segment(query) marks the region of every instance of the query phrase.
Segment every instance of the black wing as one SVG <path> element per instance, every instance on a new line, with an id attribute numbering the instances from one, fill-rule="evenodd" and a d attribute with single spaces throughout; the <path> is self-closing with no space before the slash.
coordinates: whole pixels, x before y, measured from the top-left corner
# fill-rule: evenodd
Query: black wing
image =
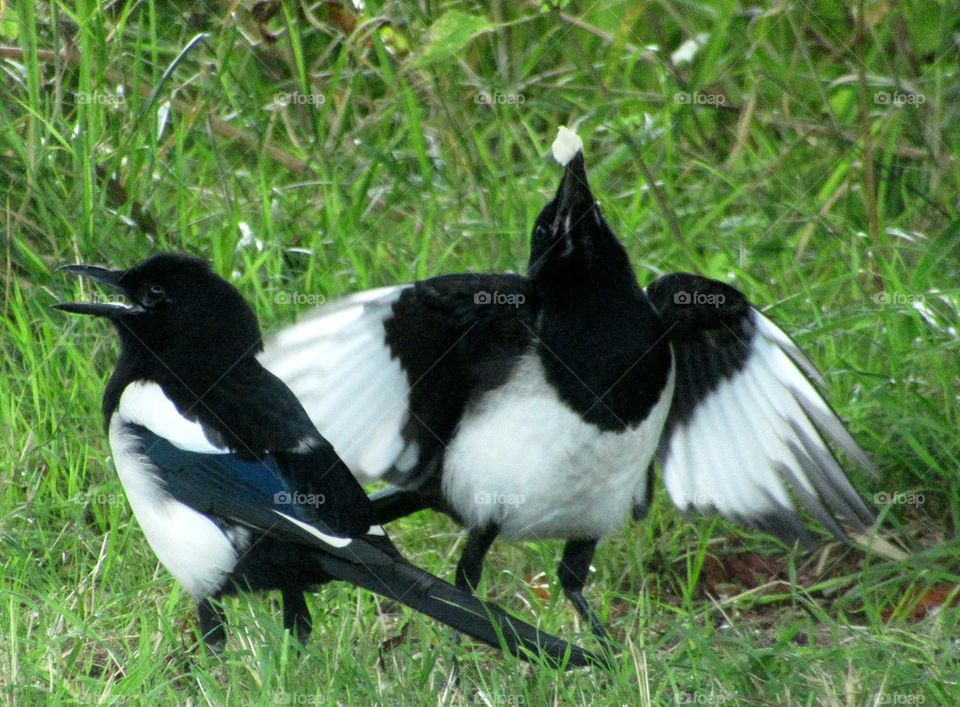
<path id="1" fill-rule="evenodd" d="M 281 558 L 295 557 L 305 567 L 290 568 L 294 583 L 309 577 L 307 583 L 332 578 L 348 581 L 406 604 L 492 646 L 500 648 L 502 640 L 508 650 L 526 659 L 539 654 L 572 666 L 603 663 L 603 659 L 543 632 L 411 565 L 400 555 L 379 526 L 368 527 L 361 536 L 346 535 L 327 521 L 331 498 L 304 492 L 291 482 L 290 456 L 297 465 L 302 459 L 305 469 L 315 466 L 314 451 L 309 449 L 265 454 L 260 458 L 247 458 L 212 446 L 197 423 L 180 416 L 169 399 L 158 397 L 155 386 L 151 393 L 157 406 L 143 413 L 144 421 L 173 433 L 176 440 L 194 449 L 185 449 L 147 426 L 124 420 L 132 414 L 121 402 L 119 413 L 124 433 L 138 441 L 133 451 L 171 498 L 215 520 L 225 529 L 238 526 L 253 530 L 253 538 L 242 548 L 241 565 L 260 552 L 275 553 L 278 546 L 287 551 Z M 278 586 L 276 577 L 271 576 L 264 588 Z M 304 548 L 302 553 L 289 552 L 290 546 Z M 359 484 L 344 470 L 354 487 Z"/>
<path id="2" fill-rule="evenodd" d="M 158 476 L 164 489 L 171 497 L 196 511 L 225 523 L 239 525 L 276 540 L 318 549 L 351 562 L 382 564 L 394 561 L 395 552 L 379 529 L 373 529 L 374 536 L 363 537 L 369 526 L 362 533 L 347 535 L 334 524 L 324 521 L 328 497 L 317 491 L 306 492 L 291 484 L 278 456 L 268 453 L 257 459 L 245 459 L 231 453 L 216 454 L 184 450 L 147 428 L 127 423 L 128 431 L 139 440 L 139 452 Z"/>
<path id="3" fill-rule="evenodd" d="M 296 397 L 284 383 L 255 360 L 248 359 L 237 363 L 225 376 L 198 390 L 189 389 L 178 379 L 163 381 L 162 388 L 184 419 L 198 423 L 213 446 L 228 450 L 241 459 L 254 461 L 270 457 L 276 460 L 290 487 L 302 493 L 324 496 L 327 500 L 323 509 L 323 521 L 337 532 L 350 536 L 365 534 L 372 518 L 371 507 L 368 497 L 328 441 L 319 434 Z M 169 438 L 162 430 L 153 430 Z"/>
<path id="4" fill-rule="evenodd" d="M 839 518 L 861 531 L 876 519 L 852 486 L 826 441 L 833 443 L 863 467 L 874 473 L 875 467 L 807 377 L 820 380 L 815 368 L 791 339 L 750 304 L 742 293 L 729 285 L 695 275 L 676 273 L 659 278 L 646 291 L 668 330 L 675 356 L 676 371 L 674 401 L 660 445 L 665 484 L 673 502 L 680 508 L 719 513 L 735 521 L 772 532 L 788 542 L 799 540 L 808 545 L 813 541 L 797 514 L 796 501 L 837 537 L 845 537 Z"/>
<path id="5" fill-rule="evenodd" d="M 317 310 L 268 340 L 260 361 L 292 388 L 322 435 L 330 440 L 350 468 L 362 480 L 385 479 L 403 485 L 414 485 L 437 470 L 444 446 L 452 435 L 468 398 L 505 380 L 514 361 L 532 342 L 533 308 L 524 278 L 512 275 L 469 274 L 437 277 L 413 284 L 359 293 Z"/>

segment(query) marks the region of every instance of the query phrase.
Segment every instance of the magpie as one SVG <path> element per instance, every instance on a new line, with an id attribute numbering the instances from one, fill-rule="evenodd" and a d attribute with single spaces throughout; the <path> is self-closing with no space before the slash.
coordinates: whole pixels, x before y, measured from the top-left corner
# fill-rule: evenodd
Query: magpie
<path id="1" fill-rule="evenodd" d="M 625 249 L 604 218 L 588 184 L 581 141 L 562 129 L 553 153 L 566 167 L 557 193 L 535 219 L 527 274 L 455 274 L 359 293 L 316 310 L 268 340 L 261 361 L 287 383 L 360 480 L 392 482 L 393 486 L 373 496 L 376 521 L 384 523 L 426 508 L 447 513 L 469 530 L 455 573 L 457 587 L 473 590 L 480 580 L 484 556 L 497 536 L 515 540 L 564 539 L 558 574 L 562 591 L 605 645 L 608 635 L 582 593 L 598 542 L 647 512 L 653 490 L 654 457 L 659 457 L 667 493 L 680 510 L 714 513 L 811 548 L 814 543 L 804 513 L 841 539 L 847 537 L 842 522 L 861 532 L 875 520 L 839 465 L 829 443 L 872 472 L 874 466 L 812 383 L 820 376 L 797 345 L 733 286 L 693 274 L 671 272 L 641 289 Z"/>
<path id="2" fill-rule="evenodd" d="M 590 653 L 536 629 L 405 561 L 374 519 L 373 504 L 328 441 L 319 434 L 290 390 L 255 359 L 263 344 L 256 314 L 233 286 L 213 272 L 205 261 L 184 254 L 162 253 L 124 271 L 83 265 L 62 266 L 63 271 L 93 280 L 122 293 L 127 302 L 70 302 L 54 305 L 64 311 L 110 319 L 120 336 L 121 354 L 103 396 L 103 413 L 116 469 L 138 523 L 160 561 L 197 602 L 201 632 L 206 642 L 218 648 L 226 638 L 223 615 L 211 600 L 243 590 L 281 590 L 284 625 L 304 643 L 311 634 L 311 620 L 303 592 L 332 580 L 343 580 L 402 603 L 496 648 L 502 644 L 516 655 L 532 661 L 539 655 L 556 665 L 580 666 L 592 662 Z"/>

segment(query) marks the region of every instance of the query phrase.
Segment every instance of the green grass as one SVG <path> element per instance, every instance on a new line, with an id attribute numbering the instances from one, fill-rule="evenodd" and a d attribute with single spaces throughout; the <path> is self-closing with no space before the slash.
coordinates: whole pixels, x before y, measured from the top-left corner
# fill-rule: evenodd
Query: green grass
<path id="1" fill-rule="evenodd" d="M 959 504 L 958 293 L 960 94 L 957 83 L 959 14 L 948 2 L 865 3 L 862 14 L 840 2 L 746 5 L 722 0 L 568 3 L 563 18 L 532 3 L 367 2 L 364 14 L 290 2 L 259 26 L 246 5 L 98 2 L 34 4 L 28 0 L 0 10 L 0 197 L 2 244 L 0 339 L 0 690 L 9 704 L 110 703 L 571 704 L 957 704 L 960 700 L 959 609 L 916 615 L 917 600 L 957 586 Z M 627 648 L 612 675 L 534 670 L 468 642 L 456 650 L 465 668 L 461 692 L 443 687 L 452 647 L 448 633 L 430 620 L 345 586 L 326 587 L 313 598 L 316 634 L 302 653 L 290 646 L 272 598 L 253 595 L 225 602 L 232 636 L 220 658 L 198 649 L 193 606 L 146 547 L 113 471 L 98 409 L 102 387 L 117 353 L 107 327 L 51 311 L 48 305 L 79 292 L 52 268 L 65 261 L 128 265 L 158 250 L 182 249 L 207 257 L 253 301 L 268 332 L 318 301 L 386 283 L 463 270 L 524 270 L 530 225 L 560 177 L 546 152 L 559 124 L 575 124 L 585 140 L 592 184 L 644 282 L 670 270 L 692 270 L 734 282 L 796 338 L 826 374 L 828 398 L 882 469 L 882 478 L 853 477 L 866 498 L 907 490 L 923 503 L 881 505 L 884 536 L 907 544 L 912 556 L 903 562 L 831 544 L 812 558 L 723 523 L 678 516 L 661 491 L 649 518 L 602 545 L 588 593 Z M 496 543 L 487 566 L 485 593 L 546 629 L 590 643 L 553 578 L 560 545 Z M 415 562 L 449 579 L 462 537 L 450 521 L 428 514 L 394 524 L 392 535 Z M 797 581 L 757 590 L 732 581 L 723 595 L 708 591 L 710 564 L 736 553 L 754 553 L 782 564 Z M 668 61 L 682 42 L 703 33 L 705 43 L 687 64 Z M 547 591 L 532 588 L 531 577 L 546 569 Z"/>

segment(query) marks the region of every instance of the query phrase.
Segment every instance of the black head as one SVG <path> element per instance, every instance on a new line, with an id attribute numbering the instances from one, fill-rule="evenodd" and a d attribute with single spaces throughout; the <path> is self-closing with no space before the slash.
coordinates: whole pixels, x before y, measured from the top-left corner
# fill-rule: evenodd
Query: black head
<path id="1" fill-rule="evenodd" d="M 253 356 L 263 348 L 256 315 L 234 286 L 214 273 L 206 261 L 185 254 L 161 253 L 127 270 L 113 270 L 87 265 L 65 265 L 59 270 L 91 279 L 122 295 L 125 302 L 113 294 L 96 302 L 70 302 L 53 305 L 58 309 L 68 312 L 103 317 L 112 321 L 118 330 L 124 350 L 148 352 L 164 366 L 176 372 L 184 364 L 195 366 L 197 361 L 208 361 L 215 366 L 230 366 L 242 356 Z"/>
<path id="2" fill-rule="evenodd" d="M 599 205 L 591 192 L 586 173 L 583 153 L 580 149 L 567 165 L 556 195 L 537 216 L 532 237 L 528 277 L 542 285 L 554 283 L 562 287 L 573 287 L 586 283 L 593 273 L 605 277 L 618 275 L 627 276 L 633 283 L 633 274 L 625 251 L 603 217 Z"/>

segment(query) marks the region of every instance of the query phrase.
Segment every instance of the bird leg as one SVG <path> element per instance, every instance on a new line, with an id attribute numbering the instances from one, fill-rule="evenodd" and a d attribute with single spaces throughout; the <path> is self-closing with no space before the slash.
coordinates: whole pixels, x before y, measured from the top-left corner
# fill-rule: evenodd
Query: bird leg
<path id="1" fill-rule="evenodd" d="M 303 592 L 283 590 L 282 594 L 284 627 L 304 646 L 308 642 L 312 629 L 312 620 Z"/>
<path id="2" fill-rule="evenodd" d="M 597 539 L 590 540 L 568 540 L 564 547 L 563 555 L 558 570 L 558 576 L 565 595 L 580 615 L 589 625 L 592 631 L 597 638 L 606 648 L 610 648 L 610 638 L 595 612 L 587 601 L 582 592 L 597 545 Z"/>
<path id="3" fill-rule="evenodd" d="M 482 576 L 484 558 L 492 543 L 499 533 L 499 526 L 491 525 L 481 531 L 475 528 L 469 530 L 467 540 L 456 569 L 455 584 L 459 589 L 473 593 L 478 585 Z"/>
<path id="4" fill-rule="evenodd" d="M 212 651 L 219 652 L 224 648 L 226 641 L 225 623 L 222 611 L 219 607 L 212 604 L 209 598 L 204 598 L 198 602 L 198 614 L 201 637 L 204 642 Z"/>
<path id="5" fill-rule="evenodd" d="M 499 532 L 499 526 L 493 524 L 483 529 L 471 528 L 468 532 L 467 539 L 455 572 L 455 586 L 459 589 L 473 594 L 481 579 L 482 575 L 484 558 Z M 458 663 L 454 655 L 452 669 L 454 684 L 460 685 L 460 673 Z M 454 646 L 460 645 L 461 634 L 455 630 L 453 636 Z"/>

